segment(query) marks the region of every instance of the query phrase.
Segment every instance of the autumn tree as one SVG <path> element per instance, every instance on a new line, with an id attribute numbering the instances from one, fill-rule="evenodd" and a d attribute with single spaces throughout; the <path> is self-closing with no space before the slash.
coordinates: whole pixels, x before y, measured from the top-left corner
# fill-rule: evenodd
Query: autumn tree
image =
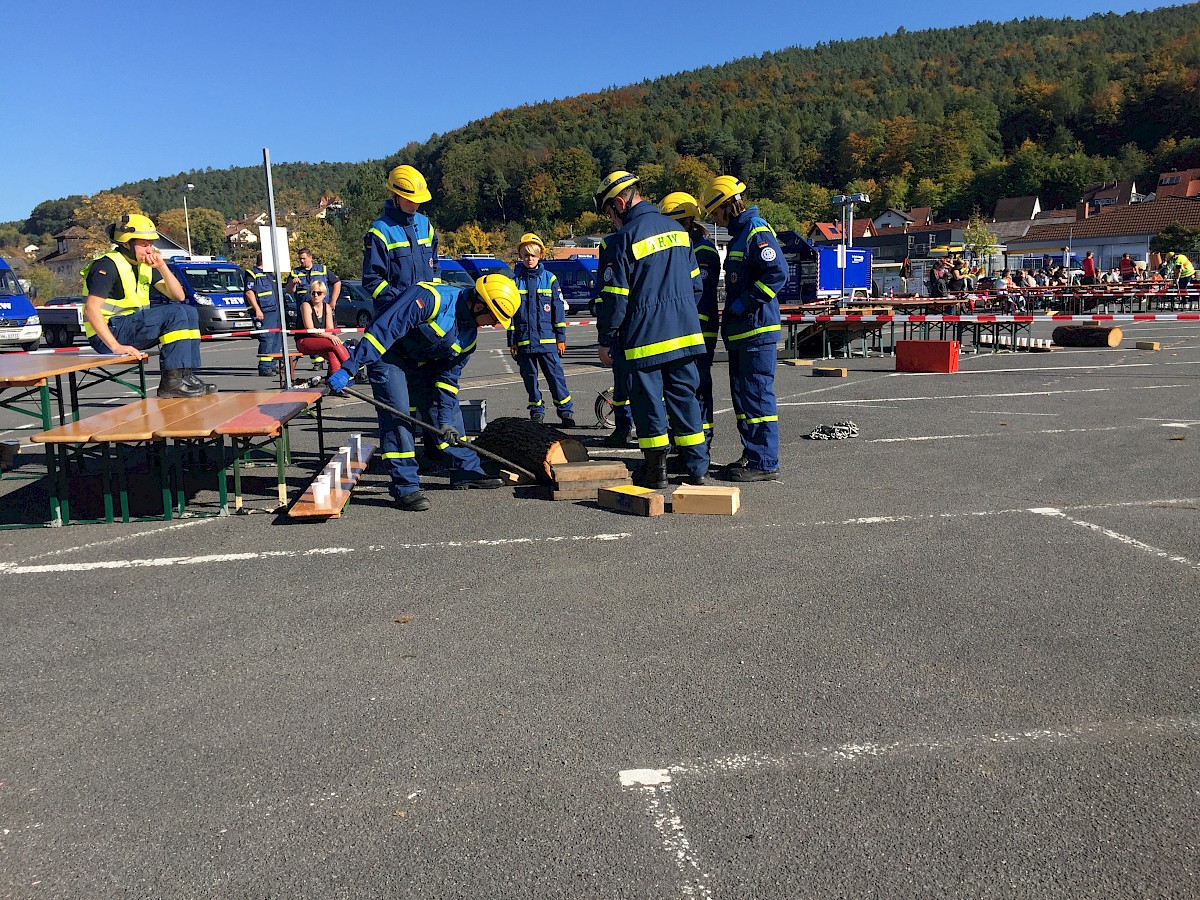
<path id="1" fill-rule="evenodd" d="M 113 245 L 106 229 L 127 214 L 138 214 L 142 212 L 137 200 L 131 197 L 104 191 L 91 196 L 84 196 L 79 206 L 74 211 L 72 220 L 86 231 L 88 235 L 83 244 L 83 250 L 90 255 L 107 251 Z"/>
<path id="2" fill-rule="evenodd" d="M 444 255 L 451 256 L 459 256 L 470 253 L 487 253 L 491 251 L 493 239 L 474 222 L 469 222 L 452 232 L 443 232 L 441 239 L 441 249 Z"/>
<path id="3" fill-rule="evenodd" d="M 186 217 L 183 208 L 170 209 L 158 214 L 155 221 L 160 231 L 182 246 L 187 246 L 187 233 L 190 225 L 191 244 L 192 252 L 197 255 L 219 255 L 225 252 L 225 222 L 219 211 L 202 207 L 188 208 Z"/>

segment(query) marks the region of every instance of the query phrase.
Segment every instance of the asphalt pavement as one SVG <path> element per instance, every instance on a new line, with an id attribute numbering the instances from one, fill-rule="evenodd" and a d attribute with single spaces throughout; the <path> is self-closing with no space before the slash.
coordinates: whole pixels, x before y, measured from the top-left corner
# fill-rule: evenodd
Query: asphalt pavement
<path id="1" fill-rule="evenodd" d="M 550 503 L 505 490 L 455 492 L 430 479 L 431 511 L 405 514 L 391 507 L 382 474 L 367 473 L 340 521 L 297 525 L 270 509 L 273 478 L 250 479 L 250 515 L 0 531 L 0 898 L 655 898 L 1200 897 L 1200 605 L 1200 328 L 1196 323 L 1128 325 L 1122 349 L 964 355 L 957 375 L 898 375 L 891 357 L 850 358 L 847 379 L 813 378 L 807 368 L 778 369 L 783 458 L 779 481 L 745 485 L 737 516 L 628 517 L 587 503 Z M 488 418 L 525 414 L 526 396 L 499 333 L 484 334 L 460 396 L 487 400 Z M 564 361 L 584 442 L 599 442 L 592 402 L 612 382 L 595 361 L 594 328 L 577 326 Z M 222 390 L 258 389 L 252 341 L 206 343 L 203 360 Z M 0 481 L 4 521 L 40 516 L 45 494 L 38 481 Z M 333 437 L 373 431 L 374 413 L 364 402 L 331 397 L 326 418 Z M 716 462 L 740 454 L 723 364 L 717 366 Z M 292 497 L 316 466 L 315 421 L 293 428 Z M 845 420 L 858 424 L 857 439 L 808 441 L 814 427 Z M 29 440 L 20 416 L 0 410 L 0 438 Z M 26 445 L 18 472 L 37 473 L 41 453 Z M 594 449 L 592 457 L 634 460 L 638 454 Z M 1134 340 L 1160 340 L 1160 352 L 1134 351 Z"/>

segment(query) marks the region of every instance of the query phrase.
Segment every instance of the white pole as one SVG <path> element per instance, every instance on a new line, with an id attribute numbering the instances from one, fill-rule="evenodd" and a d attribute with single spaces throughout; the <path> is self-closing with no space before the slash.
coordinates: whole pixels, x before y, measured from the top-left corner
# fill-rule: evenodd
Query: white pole
<path id="1" fill-rule="evenodd" d="M 187 243 L 188 255 L 192 257 L 192 246 L 190 232 L 190 219 L 188 209 L 188 193 L 194 186 L 188 182 L 185 188 L 184 198 L 185 218 L 185 226 L 187 238 Z"/>
<path id="2" fill-rule="evenodd" d="M 281 334 L 281 365 L 283 366 L 285 387 L 289 390 L 293 387 L 291 377 L 291 369 L 289 356 L 286 306 L 282 289 L 282 273 L 279 269 L 280 255 L 278 245 L 277 225 L 270 159 L 268 147 L 263 149 L 267 192 L 268 196 L 272 257 L 276 271 L 274 281 L 278 308 L 280 312 Z"/>

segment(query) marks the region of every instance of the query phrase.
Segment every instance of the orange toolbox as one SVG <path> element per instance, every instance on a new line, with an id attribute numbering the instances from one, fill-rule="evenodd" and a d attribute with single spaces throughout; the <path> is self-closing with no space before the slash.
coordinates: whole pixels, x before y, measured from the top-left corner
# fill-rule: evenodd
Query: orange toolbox
<path id="1" fill-rule="evenodd" d="M 958 372 L 960 345 L 959 341 L 919 340 L 899 340 L 895 344 L 896 371 L 901 372 L 926 373 L 942 373 L 946 374 Z"/>

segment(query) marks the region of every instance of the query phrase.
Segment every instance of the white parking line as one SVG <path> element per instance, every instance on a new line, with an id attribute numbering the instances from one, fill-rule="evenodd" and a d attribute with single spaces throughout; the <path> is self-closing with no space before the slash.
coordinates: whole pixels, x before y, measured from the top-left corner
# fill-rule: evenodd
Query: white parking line
<path id="1" fill-rule="evenodd" d="M 1016 434 L 1024 437 L 1036 435 L 1107 432 L 1132 429 L 1143 426 L 1129 425 L 1127 426 L 1112 426 L 1096 428 L 1061 429 L 1047 429 L 1031 431 L 1019 431 L 967 434 L 954 434 L 872 439 L 865 443 L 883 443 L 922 442 L 957 439 L 972 439 L 1010 436 Z"/>
<path id="2" fill-rule="evenodd" d="M 77 546 L 64 548 L 28 557 L 26 561 L 61 555 L 82 550 L 121 543 L 166 532 L 219 521 L 219 517 L 210 517 L 198 518 L 193 520 L 110 539 Z"/>
<path id="3" fill-rule="evenodd" d="M 885 743 L 863 740 L 799 751 L 780 756 L 750 753 L 658 768 L 632 768 L 617 773 L 621 788 L 640 797 L 663 845 L 679 872 L 678 895 L 685 900 L 713 898 L 712 876 L 702 868 L 697 851 L 688 837 L 682 818 L 672 798 L 674 779 L 705 780 L 733 777 L 764 771 L 773 773 L 815 768 L 853 766 L 865 761 L 885 761 L 892 758 L 915 759 L 981 752 L 994 753 L 1000 747 L 1021 748 L 1039 746 L 1116 746 L 1136 741 L 1142 743 L 1200 736 L 1200 717 L 1180 716 L 1089 723 L 1024 730 L 1012 730 L 909 738 Z"/>
<path id="4" fill-rule="evenodd" d="M 1036 397 L 1096 393 L 1185 388 L 1194 388 L 1194 385 L 1176 384 L 1167 385 L 1139 385 L 1115 387 L 991 393 L 954 395 L 937 395 L 906 397 L 884 397 L 868 399 L 854 399 L 780 402 L 777 406 L 782 407 L 852 404 L 856 405 L 877 403 L 884 401 L 892 403 L 940 401 L 949 400 Z"/>
<path id="5" fill-rule="evenodd" d="M 1121 534 L 1096 524 L 1072 518 L 1060 508 L 1032 508 L 1030 512 L 1052 518 L 1060 518 L 1072 524 L 1102 535 L 1141 552 L 1172 562 L 1178 563 L 1191 568 L 1200 568 L 1200 563 L 1181 555 L 1177 555 L 1145 543 L 1129 536 Z"/>

